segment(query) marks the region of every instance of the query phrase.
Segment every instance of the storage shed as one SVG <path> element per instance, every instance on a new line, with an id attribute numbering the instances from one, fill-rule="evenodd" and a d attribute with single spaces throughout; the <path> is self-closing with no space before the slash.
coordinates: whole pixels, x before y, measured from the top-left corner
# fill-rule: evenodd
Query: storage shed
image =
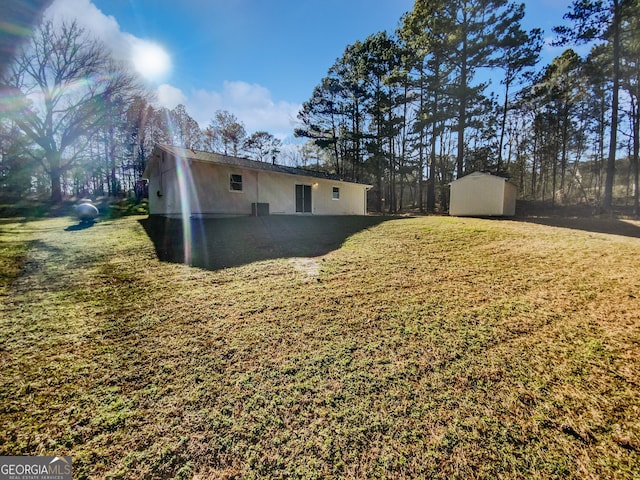
<path id="1" fill-rule="evenodd" d="M 515 215 L 517 187 L 506 179 L 486 173 L 475 172 L 451 182 L 450 187 L 450 201 L 449 214 L 453 216 L 511 216 Z"/>
<path id="2" fill-rule="evenodd" d="M 160 215 L 172 217 L 266 215 L 277 214 L 294 215 L 298 214 L 333 215 L 366 215 L 367 195 L 370 185 L 345 181 L 339 177 L 321 172 L 207 152 L 165 145 L 156 145 L 143 175 L 149 182 L 149 211 L 151 215 Z"/>

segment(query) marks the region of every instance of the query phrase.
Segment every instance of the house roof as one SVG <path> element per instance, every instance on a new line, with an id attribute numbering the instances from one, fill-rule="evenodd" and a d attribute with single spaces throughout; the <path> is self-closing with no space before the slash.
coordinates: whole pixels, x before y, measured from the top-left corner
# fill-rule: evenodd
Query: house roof
<path id="1" fill-rule="evenodd" d="M 165 144 L 157 144 L 156 148 L 164 151 L 176 157 L 203 162 L 234 166 L 242 168 L 267 171 L 286 174 L 304 176 L 351 183 L 359 183 L 344 180 L 340 176 L 314 170 L 287 166 L 265 162 L 256 161 L 244 158 L 178 147 Z M 148 178 L 148 171 L 149 166 L 147 166 L 142 178 Z"/>

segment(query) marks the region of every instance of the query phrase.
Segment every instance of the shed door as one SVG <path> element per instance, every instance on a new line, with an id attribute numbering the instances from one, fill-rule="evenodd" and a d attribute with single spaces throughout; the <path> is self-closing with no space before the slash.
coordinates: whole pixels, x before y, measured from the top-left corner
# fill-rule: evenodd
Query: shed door
<path id="1" fill-rule="evenodd" d="M 305 213 L 311 213 L 312 209 L 312 195 L 311 193 L 312 189 L 310 185 L 301 185 L 297 184 L 299 185 L 295 185 L 296 205 L 296 212 Z"/>

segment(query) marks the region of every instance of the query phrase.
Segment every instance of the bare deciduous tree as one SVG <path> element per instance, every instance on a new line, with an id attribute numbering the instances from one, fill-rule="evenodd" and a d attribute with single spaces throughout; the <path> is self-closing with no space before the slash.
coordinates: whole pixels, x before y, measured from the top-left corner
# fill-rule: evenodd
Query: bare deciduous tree
<path id="1" fill-rule="evenodd" d="M 252 134 L 244 143 L 244 150 L 250 153 L 254 159 L 262 162 L 269 161 L 275 162 L 276 159 L 280 151 L 281 141 L 265 131 L 260 131 Z"/>
<path id="2" fill-rule="evenodd" d="M 236 116 L 229 112 L 224 110 L 218 110 L 205 131 L 205 143 L 208 150 L 226 155 L 232 155 L 237 156 L 242 145 L 246 138 L 246 131 L 243 123 L 238 120 Z"/>
<path id="3" fill-rule="evenodd" d="M 13 68 L 3 78 L 0 87 L 5 94 L 1 96 L 0 111 L 12 118 L 33 144 L 31 154 L 44 168 L 51 180 L 51 200 L 57 202 L 62 199 L 61 178 L 75 163 L 83 153 L 84 147 L 93 133 L 100 129 L 109 113 L 110 105 L 116 97 L 127 101 L 137 89 L 135 79 L 113 60 L 104 46 L 87 35 L 76 23 L 56 25 L 48 20 L 40 27 L 31 40 L 18 54 Z"/>

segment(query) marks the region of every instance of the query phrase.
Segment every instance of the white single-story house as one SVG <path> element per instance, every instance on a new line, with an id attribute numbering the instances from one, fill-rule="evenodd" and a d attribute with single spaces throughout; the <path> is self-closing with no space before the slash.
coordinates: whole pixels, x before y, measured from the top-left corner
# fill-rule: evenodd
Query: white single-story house
<path id="1" fill-rule="evenodd" d="M 371 186 L 342 180 L 336 176 L 310 170 L 285 166 L 214 153 L 188 149 L 166 145 L 156 145 L 148 162 L 143 177 L 149 181 L 149 214 L 156 215 L 189 217 L 194 216 L 228 216 L 282 214 L 287 215 L 305 214 L 326 215 L 366 215 L 367 193 Z"/>
<path id="2" fill-rule="evenodd" d="M 450 197 L 449 214 L 453 216 L 514 216 L 515 212 L 517 192 L 517 187 L 506 179 L 486 173 L 474 172 L 450 183 Z"/>

